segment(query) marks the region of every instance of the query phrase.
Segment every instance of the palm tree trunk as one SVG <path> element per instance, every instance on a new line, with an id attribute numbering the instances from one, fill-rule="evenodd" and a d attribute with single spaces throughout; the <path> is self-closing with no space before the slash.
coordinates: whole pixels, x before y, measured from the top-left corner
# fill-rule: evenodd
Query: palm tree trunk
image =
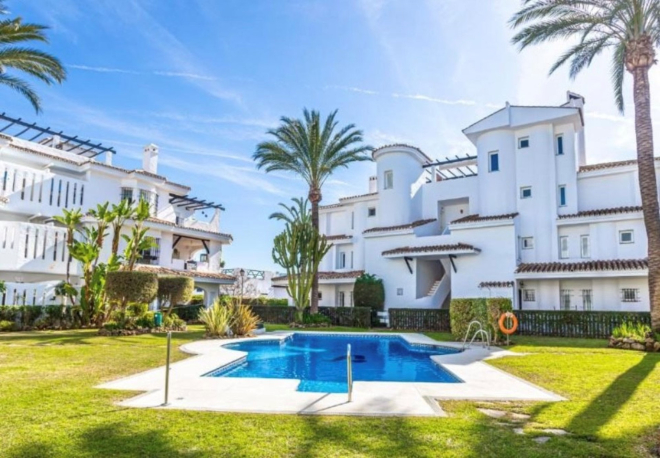
<path id="1" fill-rule="evenodd" d="M 311 214 L 312 224 L 316 231 L 319 232 L 319 202 L 321 199 L 321 194 L 320 189 L 310 188 L 309 195 L 309 199 L 311 203 Z M 310 310 L 312 314 L 318 313 L 318 302 L 319 282 L 318 269 L 314 272 L 314 276 L 312 284 L 311 293 Z"/>
<path id="2" fill-rule="evenodd" d="M 660 331 L 660 212 L 655 167 L 652 123 L 650 105 L 650 90 L 647 66 L 639 66 L 632 71 L 634 83 L 635 127 L 638 164 L 638 175 L 644 220 L 648 241 L 648 279 L 650 300 L 652 327 L 656 332 Z"/>

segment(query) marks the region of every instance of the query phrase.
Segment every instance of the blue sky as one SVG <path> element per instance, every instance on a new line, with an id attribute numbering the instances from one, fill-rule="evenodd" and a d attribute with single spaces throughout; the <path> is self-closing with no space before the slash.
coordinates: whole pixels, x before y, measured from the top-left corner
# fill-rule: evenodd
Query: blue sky
<path id="1" fill-rule="evenodd" d="M 575 81 L 569 80 L 565 69 L 548 78 L 547 69 L 568 43 L 554 43 L 520 53 L 509 44 L 512 33 L 506 21 L 521 3 L 517 0 L 289 0 L 169 0 L 7 0 L 13 15 L 50 26 L 48 50 L 62 59 L 70 74 L 63 86 L 38 87 L 44 102 L 44 112 L 37 117 L 26 101 L 7 89 L 2 89 L 3 112 L 115 146 L 115 164 L 139 169 L 142 147 L 151 141 L 160 147 L 160 171 L 174 181 L 191 184 L 195 196 L 222 203 L 228 209 L 223 213 L 222 230 L 234 234 L 234 243 L 224 250 L 228 267 L 277 269 L 271 258 L 271 242 L 281 226 L 267 218 L 280 202 L 305 194 L 307 188 L 291 174 L 268 175 L 256 169 L 250 157 L 267 128 L 276 126 L 280 115 L 299 116 L 304 106 L 327 113 L 338 108 L 340 123 L 356 123 L 373 147 L 400 141 L 420 146 L 430 157 L 441 158 L 474 151 L 460 130 L 508 102 L 522 104 L 557 104 L 563 102 L 567 88 L 586 96 L 587 147 L 589 163 L 635 157 L 633 119 L 620 116 L 613 105 L 608 58 L 604 57 Z M 363 162 L 336 174 L 325 186 L 323 204 L 333 203 L 340 196 L 364 193 L 375 165 Z M 651 71 L 652 94 L 659 85 L 657 70 Z M 625 94 L 631 104 L 631 89 L 628 81 Z"/>

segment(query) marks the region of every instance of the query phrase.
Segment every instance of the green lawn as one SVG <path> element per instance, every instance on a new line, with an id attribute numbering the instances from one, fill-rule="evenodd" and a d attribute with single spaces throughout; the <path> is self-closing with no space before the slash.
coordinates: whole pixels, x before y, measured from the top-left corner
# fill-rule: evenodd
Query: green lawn
<path id="1" fill-rule="evenodd" d="M 504 403 L 494 407 L 533 415 L 522 436 L 478 412 L 474 403 L 460 402 L 442 403 L 450 418 L 388 418 L 318 417 L 126 409 L 113 404 L 133 393 L 93 389 L 96 384 L 163 364 L 165 335 L 146 335 L 134 337 L 98 337 L 94 331 L 8 333 L 0 336 L 0 456 L 72 456 L 299 457 L 344 457 L 348 456 L 425 457 L 592 457 L 655 456 L 660 438 L 660 356 L 606 349 L 604 341 L 518 337 L 512 350 L 529 354 L 496 360 L 492 364 L 569 398 L 569 402 L 528 404 Z M 543 428 L 563 428 L 572 435 L 554 438 L 542 445 L 531 440 Z M 174 335 L 176 346 L 201 337 L 203 332 L 196 326 L 189 332 Z M 432 337 L 447 340 L 447 334 L 429 333 Z M 177 351 L 174 358 L 186 357 Z"/>

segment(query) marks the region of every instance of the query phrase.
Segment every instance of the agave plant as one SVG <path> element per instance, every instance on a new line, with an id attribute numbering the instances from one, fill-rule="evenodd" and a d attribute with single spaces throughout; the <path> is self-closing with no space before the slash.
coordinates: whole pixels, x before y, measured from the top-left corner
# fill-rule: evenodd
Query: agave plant
<path id="1" fill-rule="evenodd" d="M 231 331 L 236 336 L 247 336 L 251 335 L 258 325 L 260 321 L 259 317 L 253 312 L 250 306 L 243 304 L 236 304 L 231 307 L 232 320 Z"/>
<path id="2" fill-rule="evenodd" d="M 198 319 L 204 324 L 207 337 L 224 337 L 228 336 L 233 324 L 232 308 L 222 304 L 222 303 L 219 297 L 209 309 L 204 308 L 200 311 Z"/>

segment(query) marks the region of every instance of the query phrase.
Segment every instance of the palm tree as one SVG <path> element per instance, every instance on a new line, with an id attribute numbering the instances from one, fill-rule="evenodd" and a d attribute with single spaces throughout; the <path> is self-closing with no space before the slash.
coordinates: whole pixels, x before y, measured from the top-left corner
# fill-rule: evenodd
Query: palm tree
<path id="1" fill-rule="evenodd" d="M 656 63 L 654 48 L 660 44 L 660 0 L 523 0 L 523 7 L 509 20 L 512 27 L 523 27 L 513 38 L 513 43 L 519 45 L 521 49 L 551 40 L 577 38 L 578 42 L 567 50 L 550 69 L 550 74 L 569 61 L 570 75 L 573 79 L 580 71 L 589 66 L 594 58 L 605 50 L 611 51 L 611 66 L 615 100 L 618 108 L 623 114 L 624 102 L 622 86 L 626 71 L 632 75 L 634 88 L 635 122 L 638 172 L 644 219 L 648 240 L 648 276 L 651 308 L 652 326 L 655 331 L 660 331 L 660 215 L 657 188 L 650 103 L 649 68 Z"/>
<path id="2" fill-rule="evenodd" d="M 273 213 L 268 218 L 283 221 L 286 223 L 292 224 L 295 222 L 299 222 L 303 224 L 309 223 L 311 220 L 311 216 L 308 207 L 309 199 L 299 198 L 291 198 L 295 205 L 288 206 L 282 202 L 278 205 L 285 209 L 286 213 L 281 211 Z"/>
<path id="3" fill-rule="evenodd" d="M 112 247 L 111 252 L 113 257 L 117 257 L 119 246 L 121 230 L 126 220 L 132 218 L 135 212 L 135 211 L 129 199 L 122 199 L 119 205 L 113 204 L 111 211 L 113 215 L 111 226 L 112 226 Z"/>
<path id="4" fill-rule="evenodd" d="M 317 232 L 319 228 L 319 204 L 322 199 L 322 186 L 331 174 L 340 167 L 347 167 L 351 162 L 371 160 L 366 153 L 373 150 L 372 146 L 362 145 L 363 133 L 351 124 L 336 130 L 338 123 L 335 119 L 338 110 L 333 111 L 322 124 L 319 111 L 303 110 L 304 119 L 281 118 L 279 127 L 266 132 L 275 139 L 259 143 L 253 157 L 259 169 L 265 168 L 266 172 L 279 171 L 287 171 L 296 173 L 305 180 L 309 188 L 308 197 L 312 207 L 311 212 L 312 223 Z M 311 313 L 318 313 L 318 271 L 314 278 L 311 294 Z"/>
<path id="5" fill-rule="evenodd" d="M 73 245 L 75 240 L 74 235 L 76 230 L 80 224 L 83 215 L 80 209 L 68 210 L 63 208 L 63 215 L 54 216 L 54 219 L 66 227 L 67 231 L 67 239 L 66 244 L 69 251 L 69 255 L 66 267 L 66 284 L 70 284 L 70 266 L 72 258 L 71 254 Z"/>
<path id="6" fill-rule="evenodd" d="M 26 80 L 7 73 L 6 69 L 14 69 L 36 78 L 49 85 L 62 82 L 66 77 L 66 72 L 61 63 L 56 57 L 37 49 L 21 46 L 19 44 L 31 41 L 49 42 L 44 32 L 48 27 L 36 24 L 26 23 L 19 17 L 14 19 L 5 19 L 0 21 L 0 83 L 18 92 L 27 98 L 37 112 L 41 111 L 41 99 Z M 0 0 L 0 14 L 8 14 L 4 4 L 4 0 Z"/>

